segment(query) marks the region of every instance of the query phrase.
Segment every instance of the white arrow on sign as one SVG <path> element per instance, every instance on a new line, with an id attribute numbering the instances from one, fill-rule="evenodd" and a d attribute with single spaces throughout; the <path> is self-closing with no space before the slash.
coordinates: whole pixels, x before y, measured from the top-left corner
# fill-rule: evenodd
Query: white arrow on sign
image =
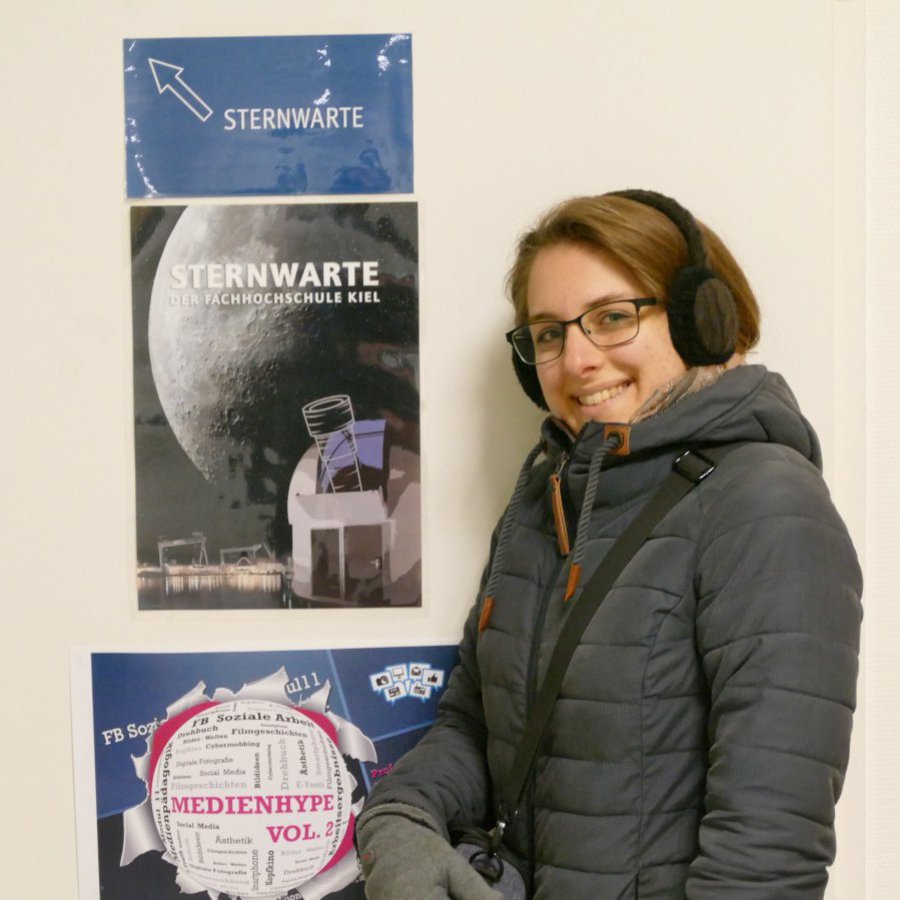
<path id="1" fill-rule="evenodd" d="M 174 94 L 189 110 L 204 123 L 211 115 L 213 111 L 199 95 L 183 80 L 182 75 L 184 68 L 177 65 L 150 58 L 148 60 L 159 94 L 167 90 Z"/>

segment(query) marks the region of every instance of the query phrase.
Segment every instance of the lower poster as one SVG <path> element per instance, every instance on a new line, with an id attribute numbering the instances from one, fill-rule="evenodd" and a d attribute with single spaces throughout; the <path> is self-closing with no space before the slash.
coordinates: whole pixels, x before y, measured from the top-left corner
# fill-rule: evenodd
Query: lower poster
<path id="1" fill-rule="evenodd" d="M 81 900 L 167 900 L 193 895 L 215 898 L 310 900 L 365 898 L 353 841 L 354 822 L 371 787 L 419 739 L 431 723 L 456 657 L 455 645 L 356 649 L 170 653 L 73 652 L 73 713 Z"/>

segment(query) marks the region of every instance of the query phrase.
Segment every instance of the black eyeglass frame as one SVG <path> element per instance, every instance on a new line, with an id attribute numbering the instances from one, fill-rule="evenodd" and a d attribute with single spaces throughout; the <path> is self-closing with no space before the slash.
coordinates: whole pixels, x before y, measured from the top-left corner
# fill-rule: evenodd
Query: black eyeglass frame
<path id="1" fill-rule="evenodd" d="M 558 360 L 565 351 L 566 342 L 568 333 L 568 326 L 577 323 L 582 332 L 594 346 L 603 349 L 607 349 L 628 344 L 637 338 L 640 328 L 640 309 L 650 306 L 660 305 L 660 299 L 652 296 L 642 298 L 627 298 L 603 301 L 590 307 L 578 316 L 567 320 L 540 319 L 525 323 L 512 329 L 505 334 L 506 339 L 512 346 L 517 356 L 524 364 L 534 367 Z M 618 303 L 629 303 L 634 304 L 637 322 L 637 329 L 634 335 L 624 340 L 611 343 L 598 343 L 587 330 L 583 323 L 584 317 L 605 306 L 609 306 Z M 515 334 L 528 332 L 530 340 L 530 327 L 536 324 L 554 324 L 562 327 L 563 333 L 562 345 L 558 355 L 541 361 L 530 361 L 524 357 L 515 340 Z"/>

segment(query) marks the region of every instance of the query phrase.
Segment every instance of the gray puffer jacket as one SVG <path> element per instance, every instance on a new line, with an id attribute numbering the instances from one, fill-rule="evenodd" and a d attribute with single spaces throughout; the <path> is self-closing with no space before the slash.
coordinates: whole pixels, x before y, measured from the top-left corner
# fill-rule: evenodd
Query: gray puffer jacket
<path id="1" fill-rule="evenodd" d="M 861 577 L 855 553 L 821 476 L 819 444 L 783 379 L 759 366 L 744 366 L 631 430 L 629 454 L 604 457 L 589 511 L 580 519 L 584 585 L 608 549 L 666 475 L 681 449 L 749 440 L 672 511 L 626 567 L 584 635 L 572 661 L 508 843 L 525 861 L 537 900 L 629 898 L 821 898 L 834 852 L 834 810 L 847 764 L 858 661 Z M 479 631 L 480 599 L 468 617 L 459 657 L 433 729 L 374 789 L 367 808 L 386 802 L 413 803 L 443 825 L 492 822 L 499 794 L 562 623 L 579 596 L 563 601 L 570 559 L 561 556 L 550 506 L 548 478 L 560 471 L 570 533 L 577 528 L 590 462 L 603 443 L 603 426 L 589 423 L 574 442 L 549 420 L 544 426 L 545 461 L 534 466 L 519 488 L 510 536 L 494 559 L 494 604 L 487 626 Z"/>

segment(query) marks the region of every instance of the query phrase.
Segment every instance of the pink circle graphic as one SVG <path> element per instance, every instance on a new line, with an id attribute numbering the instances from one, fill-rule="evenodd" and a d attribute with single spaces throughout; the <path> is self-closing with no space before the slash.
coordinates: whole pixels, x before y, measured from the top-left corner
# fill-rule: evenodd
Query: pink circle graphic
<path id="1" fill-rule="evenodd" d="M 246 898 L 265 897 L 283 893 L 312 879 L 350 849 L 352 781 L 327 719 L 283 704 L 259 700 L 238 700 L 196 707 L 161 728 L 154 741 L 150 779 L 150 803 L 155 824 L 167 852 L 180 869 L 208 889 Z"/>

